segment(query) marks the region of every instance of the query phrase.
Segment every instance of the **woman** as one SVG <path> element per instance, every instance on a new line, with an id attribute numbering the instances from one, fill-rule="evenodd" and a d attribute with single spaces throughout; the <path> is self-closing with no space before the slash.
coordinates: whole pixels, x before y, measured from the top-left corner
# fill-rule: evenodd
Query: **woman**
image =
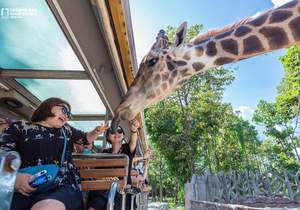
<path id="1" fill-rule="evenodd" d="M 139 187 L 142 191 L 147 192 L 148 190 L 147 183 L 148 169 L 148 165 L 152 155 L 151 152 L 152 151 L 148 148 L 146 151 L 144 156 L 142 157 L 137 157 L 133 158 L 134 171 L 135 170 L 136 170 L 138 174 L 137 178 L 137 182 L 139 186 Z"/>
<path id="2" fill-rule="evenodd" d="M 72 154 L 73 143 L 82 144 L 91 144 L 97 138 L 100 133 L 104 132 L 108 128 L 105 126 L 98 126 L 90 132 L 85 133 L 72 127 L 66 123 L 71 116 L 71 107 L 69 103 L 59 98 L 49 98 L 41 103 L 39 107 L 36 109 L 31 118 L 31 122 L 20 121 L 12 123 L 4 132 L 3 140 L 0 144 L 0 149 L 9 150 L 15 150 L 20 154 L 22 162 L 21 168 L 29 167 L 48 164 L 55 164 L 59 165 L 65 141 L 63 131 L 66 135 L 67 145 L 65 155 L 65 161 L 58 174 L 55 179 L 56 187 L 47 191 L 35 192 L 36 188 L 29 186 L 34 176 L 24 173 L 18 173 L 16 179 L 15 187 L 16 191 L 14 194 L 11 206 L 11 210 L 21 210 L 25 209 L 38 210 L 79 210 L 83 209 L 82 202 L 82 196 L 79 184 L 79 174 L 73 163 Z"/>
<path id="3" fill-rule="evenodd" d="M 106 134 L 106 138 L 107 142 L 113 146 L 111 148 L 105 149 L 104 148 L 103 153 L 122 154 L 126 154 L 129 158 L 129 166 L 127 184 L 131 185 L 131 178 L 130 174 L 132 163 L 133 158 L 135 154 L 137 143 L 138 135 L 138 128 L 141 126 L 137 120 L 133 120 L 131 126 L 131 137 L 129 143 L 123 143 L 124 138 L 125 134 L 121 126 L 118 127 L 115 134 L 112 133 L 111 128 L 107 130 Z M 106 209 L 107 199 L 107 191 L 90 191 L 88 197 L 88 203 L 87 201 L 88 210 L 99 210 Z M 121 200 L 119 195 L 115 201 L 115 209 L 121 209 Z M 130 209 L 131 198 L 129 194 L 126 198 L 126 209 Z"/>

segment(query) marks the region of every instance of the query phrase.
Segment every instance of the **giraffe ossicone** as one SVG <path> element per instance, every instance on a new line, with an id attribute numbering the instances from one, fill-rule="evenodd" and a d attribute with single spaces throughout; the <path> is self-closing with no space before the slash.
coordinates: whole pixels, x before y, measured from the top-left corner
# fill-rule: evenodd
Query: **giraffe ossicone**
<path id="1" fill-rule="evenodd" d="M 185 39 L 187 24 L 184 22 L 178 29 L 176 35 L 176 40 L 174 44 L 170 43 L 168 38 L 163 31 L 160 31 L 150 51 L 144 58 L 139 66 L 139 70 L 134 80 L 119 106 L 117 107 L 115 116 L 111 126 L 116 128 L 120 119 L 125 120 L 130 120 L 147 107 L 169 96 L 177 89 L 181 87 L 184 81 L 194 75 L 218 66 L 234 62 L 278 49 L 289 47 L 300 43 L 300 0 L 293 0 L 279 7 L 271 9 L 253 18 L 246 18 L 230 26 L 207 32 L 195 38 L 190 43 L 185 43 Z"/>

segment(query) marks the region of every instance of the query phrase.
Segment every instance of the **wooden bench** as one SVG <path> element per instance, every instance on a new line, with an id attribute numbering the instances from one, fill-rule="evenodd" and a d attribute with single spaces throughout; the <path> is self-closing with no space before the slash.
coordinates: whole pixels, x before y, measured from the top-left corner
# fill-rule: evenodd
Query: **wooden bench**
<path id="1" fill-rule="evenodd" d="M 74 154 L 73 156 L 74 162 L 76 166 L 79 170 L 82 181 L 81 180 L 82 190 L 107 190 L 111 187 L 113 182 L 118 182 L 120 187 L 119 191 L 123 192 L 127 184 L 128 168 L 129 164 L 129 160 L 127 155 L 119 154 L 106 154 L 100 153 L 102 154 Z"/>

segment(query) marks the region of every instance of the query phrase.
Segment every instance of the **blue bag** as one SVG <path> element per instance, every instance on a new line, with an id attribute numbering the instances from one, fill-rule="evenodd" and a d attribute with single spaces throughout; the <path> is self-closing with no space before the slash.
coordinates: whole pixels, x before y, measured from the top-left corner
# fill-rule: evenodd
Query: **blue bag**
<path id="1" fill-rule="evenodd" d="M 46 170 L 47 171 L 48 181 L 45 183 L 38 186 L 36 192 L 46 191 L 52 189 L 56 187 L 56 185 L 54 182 L 57 175 L 61 166 L 63 165 L 64 161 L 66 148 L 66 144 L 67 140 L 66 139 L 66 135 L 63 129 L 60 130 L 62 131 L 64 138 L 64 146 L 61 158 L 60 165 L 59 167 L 57 164 L 50 164 L 35 166 L 30 167 L 22 168 L 17 171 L 20 173 L 27 173 L 33 175 L 34 175 L 44 170 Z"/>

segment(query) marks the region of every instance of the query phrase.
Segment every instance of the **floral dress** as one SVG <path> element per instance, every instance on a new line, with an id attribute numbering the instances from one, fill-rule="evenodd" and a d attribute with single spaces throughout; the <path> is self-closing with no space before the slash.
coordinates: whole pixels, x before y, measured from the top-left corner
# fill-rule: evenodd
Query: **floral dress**
<path id="1" fill-rule="evenodd" d="M 5 130 L 0 141 L 0 149 L 8 151 L 17 151 L 20 155 L 22 163 L 20 168 L 22 168 L 47 164 L 60 164 L 61 157 L 64 145 L 64 136 L 62 132 L 62 129 L 64 130 L 67 138 L 67 144 L 64 164 L 60 168 L 60 170 L 55 181 L 60 187 L 65 185 L 72 186 L 75 190 L 80 190 L 80 176 L 73 162 L 72 153 L 73 143 L 82 144 L 88 144 L 86 137 L 86 133 L 76 129 L 66 124 L 63 128 L 49 128 L 41 125 L 23 121 L 17 121 Z"/>

